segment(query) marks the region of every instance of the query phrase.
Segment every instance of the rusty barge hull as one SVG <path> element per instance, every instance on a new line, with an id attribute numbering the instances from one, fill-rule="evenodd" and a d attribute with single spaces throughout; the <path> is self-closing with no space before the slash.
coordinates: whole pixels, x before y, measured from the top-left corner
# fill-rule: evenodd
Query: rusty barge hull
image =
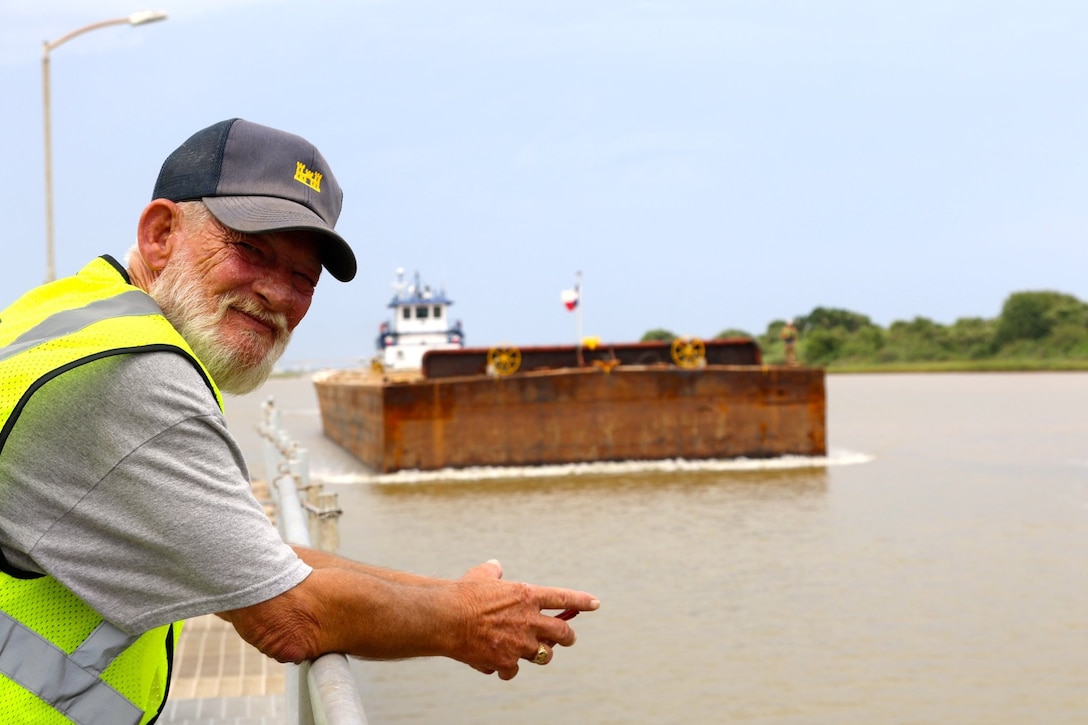
<path id="1" fill-rule="evenodd" d="M 708 365 L 694 370 L 664 365 L 622 365 L 609 370 L 591 367 L 533 370 L 504 377 L 477 375 L 425 378 L 400 383 L 361 371 L 335 371 L 316 376 L 315 383 L 325 435 L 379 473 L 484 466 L 517 466 L 629 460 L 763 458 L 787 455 L 826 456 L 826 411 L 823 369 L 750 365 Z"/>

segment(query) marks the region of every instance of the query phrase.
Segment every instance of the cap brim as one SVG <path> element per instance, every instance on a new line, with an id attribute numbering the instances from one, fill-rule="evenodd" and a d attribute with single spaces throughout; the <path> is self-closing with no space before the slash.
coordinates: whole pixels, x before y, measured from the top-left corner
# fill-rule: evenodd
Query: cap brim
<path id="1" fill-rule="evenodd" d="M 276 197 L 258 196 L 203 197 L 210 212 L 224 225 L 237 231 L 256 234 L 280 231 L 305 230 L 321 234 L 326 240 L 322 252 L 322 264 L 338 281 L 347 282 L 356 277 L 357 263 L 354 253 L 348 243 L 318 215 L 305 206 L 292 201 Z"/>

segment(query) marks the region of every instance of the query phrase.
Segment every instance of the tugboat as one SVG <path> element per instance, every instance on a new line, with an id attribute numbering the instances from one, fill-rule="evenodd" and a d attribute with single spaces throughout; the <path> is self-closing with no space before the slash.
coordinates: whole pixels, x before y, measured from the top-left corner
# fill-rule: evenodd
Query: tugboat
<path id="1" fill-rule="evenodd" d="M 464 347 L 464 335 L 460 320 L 450 323 L 449 308 L 453 303 L 442 289 L 434 290 L 429 286 L 421 283 L 418 270 L 411 284 L 405 281 L 403 268 L 397 268 L 397 277 L 393 285 L 395 293 L 388 307 L 393 310 L 392 320 L 381 324 L 376 346 L 379 353 L 378 360 L 385 370 L 417 370 L 422 368 L 423 354 L 430 350 L 457 350 Z"/>

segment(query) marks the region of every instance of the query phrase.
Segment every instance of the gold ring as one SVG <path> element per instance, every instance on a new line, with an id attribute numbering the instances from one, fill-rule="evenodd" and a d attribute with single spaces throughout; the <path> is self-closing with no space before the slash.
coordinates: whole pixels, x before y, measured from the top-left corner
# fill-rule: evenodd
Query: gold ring
<path id="1" fill-rule="evenodd" d="M 533 660 L 534 664 L 543 665 L 547 661 L 549 654 L 547 649 L 544 644 L 540 643 L 537 652 Z"/>

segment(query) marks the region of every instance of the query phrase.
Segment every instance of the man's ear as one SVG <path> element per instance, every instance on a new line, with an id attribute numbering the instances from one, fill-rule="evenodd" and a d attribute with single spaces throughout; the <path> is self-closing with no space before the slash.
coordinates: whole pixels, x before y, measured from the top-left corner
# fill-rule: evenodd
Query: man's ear
<path id="1" fill-rule="evenodd" d="M 181 224 L 180 211 L 176 203 L 163 199 L 155 199 L 144 209 L 138 222 L 137 241 L 141 257 L 151 273 L 158 273 L 163 269 L 174 250 L 176 236 Z"/>

